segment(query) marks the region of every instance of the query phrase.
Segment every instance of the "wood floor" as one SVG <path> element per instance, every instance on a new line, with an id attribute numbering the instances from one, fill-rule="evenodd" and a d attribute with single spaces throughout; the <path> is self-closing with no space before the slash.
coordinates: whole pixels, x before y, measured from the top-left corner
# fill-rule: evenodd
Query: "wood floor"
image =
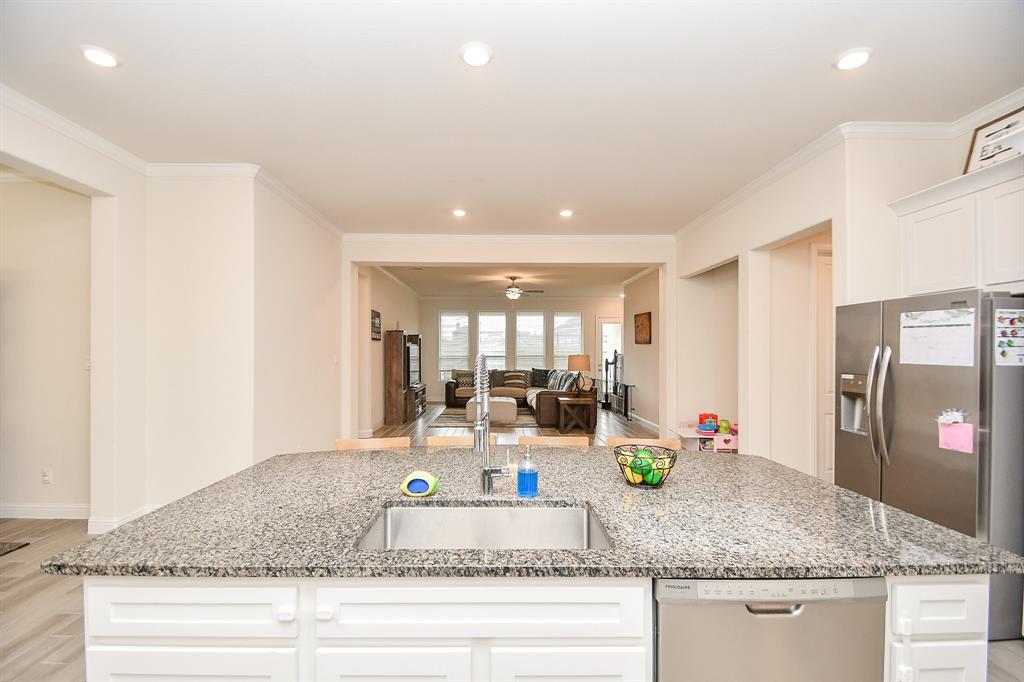
<path id="1" fill-rule="evenodd" d="M 373 432 L 373 437 L 411 436 L 412 445 L 425 445 L 426 436 L 472 436 L 472 429 L 468 422 L 466 427 L 429 428 L 430 423 L 445 409 L 444 405 L 431 403 L 417 420 L 405 424 L 393 426 L 383 426 Z M 659 435 L 635 421 L 626 420 L 622 415 L 599 408 L 595 434 L 587 434 L 578 430 L 563 435 L 589 435 L 592 445 L 606 445 L 608 437 L 625 436 L 644 438 L 655 438 Z M 561 435 L 555 427 L 540 427 L 517 428 L 492 425 L 491 433 L 495 435 L 499 445 L 516 445 L 519 437 L 538 435 L 556 436 Z"/>
<path id="2" fill-rule="evenodd" d="M 0 540 L 31 542 L 29 546 L 0 557 L 0 682 L 84 681 L 82 578 L 43 575 L 39 568 L 40 562 L 51 555 L 86 541 L 86 522 L 81 520 L 40 520 L 0 519 Z M 991 643 L 989 649 L 988 682 L 1024 682 L 1024 639 Z M 606 432 L 603 437 L 616 433 Z"/>
<path id="3" fill-rule="evenodd" d="M 0 519 L 0 539 L 32 543 L 28 546 L 0 557 L 0 681 L 84 680 L 82 578 L 42 575 L 39 564 L 54 554 L 88 540 L 86 520 L 52 520 Z"/>

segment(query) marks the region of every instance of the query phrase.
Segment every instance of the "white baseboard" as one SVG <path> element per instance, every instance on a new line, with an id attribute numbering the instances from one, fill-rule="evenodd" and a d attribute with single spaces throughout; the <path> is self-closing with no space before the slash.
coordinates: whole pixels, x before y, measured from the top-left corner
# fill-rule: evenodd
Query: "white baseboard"
<path id="1" fill-rule="evenodd" d="M 157 508 L 155 505 L 146 505 L 120 517 L 89 517 L 88 529 L 87 530 L 88 534 L 93 535 L 101 534 L 114 529 L 121 525 L 137 518 Z"/>
<path id="2" fill-rule="evenodd" d="M 644 418 L 639 416 L 634 413 L 632 416 L 632 420 L 649 429 L 656 433 L 660 433 L 660 429 L 659 425 Z"/>
<path id="3" fill-rule="evenodd" d="M 369 438 L 373 437 L 374 430 L 361 430 L 357 431 L 357 438 Z"/>
<path id="4" fill-rule="evenodd" d="M 0 503 L 0 518 L 51 519 L 88 519 L 90 512 L 90 505 L 85 503 L 10 503 Z"/>

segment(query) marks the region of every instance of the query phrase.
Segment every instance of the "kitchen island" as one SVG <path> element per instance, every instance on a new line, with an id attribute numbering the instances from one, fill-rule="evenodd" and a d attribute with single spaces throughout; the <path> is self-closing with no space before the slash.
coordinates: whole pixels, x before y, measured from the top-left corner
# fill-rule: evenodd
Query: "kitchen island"
<path id="1" fill-rule="evenodd" d="M 530 675 L 651 679 L 653 675 L 653 579 L 745 580 L 885 577 L 889 587 L 885 653 L 885 677 L 911 676 L 931 660 L 970 673 L 984 672 L 988 574 L 1024 572 L 1023 558 L 756 456 L 682 454 L 663 488 L 652 490 L 628 487 L 608 449 L 534 448 L 540 475 L 540 497 L 528 502 L 515 497 L 514 479 L 497 478 L 493 499 L 480 500 L 480 463 L 469 449 L 406 449 L 280 455 L 249 468 L 46 561 L 45 572 L 85 576 L 87 666 L 90 679 L 108 679 L 119 674 L 254 675 L 269 679 L 330 679 L 409 675 L 440 679 L 517 679 Z M 359 545 L 371 523 L 389 506 L 476 506 L 584 506 L 601 526 L 610 546 L 587 549 L 363 549 Z M 438 495 L 421 501 L 402 497 L 398 486 L 413 468 L 442 475 Z"/>

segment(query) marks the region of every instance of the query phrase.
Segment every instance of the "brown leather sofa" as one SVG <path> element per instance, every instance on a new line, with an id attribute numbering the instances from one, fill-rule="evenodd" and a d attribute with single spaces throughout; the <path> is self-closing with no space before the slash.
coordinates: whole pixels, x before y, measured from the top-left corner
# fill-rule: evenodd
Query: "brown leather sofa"
<path id="1" fill-rule="evenodd" d="M 589 410 L 588 431 L 592 432 L 596 429 L 597 411 L 597 391 L 593 389 L 587 391 L 565 390 L 554 390 L 540 387 L 516 388 L 504 386 L 504 372 L 500 370 L 492 370 L 489 377 L 491 386 L 489 394 L 493 397 L 510 397 L 515 399 L 519 407 L 529 407 L 540 427 L 557 427 L 559 420 L 559 407 L 557 398 L 562 396 L 571 397 L 590 397 L 593 403 Z M 474 395 L 474 387 L 459 387 L 453 378 L 445 383 L 445 403 L 447 407 L 464 407 Z"/>

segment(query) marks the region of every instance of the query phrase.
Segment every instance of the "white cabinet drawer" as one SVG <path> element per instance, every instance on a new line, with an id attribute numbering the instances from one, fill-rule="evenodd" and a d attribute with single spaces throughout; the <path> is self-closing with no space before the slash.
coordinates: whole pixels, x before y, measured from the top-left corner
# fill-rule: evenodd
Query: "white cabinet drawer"
<path id="1" fill-rule="evenodd" d="M 933 642 L 914 642 L 908 645 L 893 643 L 890 655 L 890 682 L 974 682 L 986 679 L 987 669 L 987 642 L 983 641 L 962 642 L 956 641 L 935 641 Z"/>
<path id="2" fill-rule="evenodd" d="M 405 682 L 464 682 L 471 679 L 472 650 L 469 646 L 457 647 L 357 647 L 317 648 L 315 659 L 317 682 L 339 681 L 354 682 L 389 680 L 401 680 Z"/>
<path id="3" fill-rule="evenodd" d="M 984 634 L 987 630 L 988 588 L 986 584 L 949 584 L 894 585 L 892 595 L 892 632 L 899 636 L 962 635 Z"/>
<path id="4" fill-rule="evenodd" d="M 134 587 L 93 585 L 86 588 L 86 611 L 88 615 L 88 631 L 90 636 L 130 637 L 219 637 L 288 638 L 297 636 L 297 587 L 230 587 L 146 586 Z"/>
<path id="5" fill-rule="evenodd" d="M 123 646 L 91 646 L 86 649 L 87 677 L 91 682 L 103 682 L 142 679 L 180 682 L 184 680 L 236 680 L 278 682 L 288 682 L 298 679 L 297 653 L 295 648 L 235 647 L 145 647 Z"/>
<path id="6" fill-rule="evenodd" d="M 644 635 L 644 589 L 640 586 L 523 586 L 448 587 L 444 586 L 369 588 L 319 588 L 316 593 L 317 636 L 322 637 L 382 637 L 405 638 L 444 637 L 639 637 Z"/>
<path id="7" fill-rule="evenodd" d="M 517 682 L 525 680 L 573 680 L 644 681 L 646 676 L 645 648 L 641 647 L 495 647 L 491 649 L 491 668 L 490 681 L 495 682 Z"/>

